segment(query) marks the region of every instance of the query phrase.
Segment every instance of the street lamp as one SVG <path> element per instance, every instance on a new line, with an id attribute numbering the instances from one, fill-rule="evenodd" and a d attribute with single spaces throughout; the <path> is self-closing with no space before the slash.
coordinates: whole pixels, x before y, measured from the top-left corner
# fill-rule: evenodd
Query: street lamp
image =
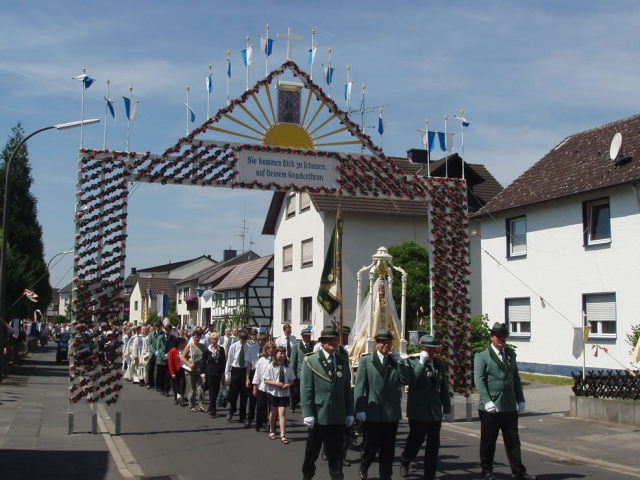
<path id="1" fill-rule="evenodd" d="M 10 166 L 15 156 L 22 146 L 32 137 L 41 132 L 52 129 L 63 130 L 78 127 L 87 124 L 94 124 L 99 122 L 99 119 L 90 119 L 48 126 L 40 129 L 23 138 L 14 149 L 6 164 L 5 171 L 5 183 L 2 224 L 2 237 L 0 253 L 0 319 L 5 321 L 5 314 L 4 310 L 5 304 L 5 284 L 7 241 L 9 200 L 10 184 Z M 4 364 L 4 341 L 5 335 L 4 322 L 0 320 L 0 382 L 2 381 Z"/>

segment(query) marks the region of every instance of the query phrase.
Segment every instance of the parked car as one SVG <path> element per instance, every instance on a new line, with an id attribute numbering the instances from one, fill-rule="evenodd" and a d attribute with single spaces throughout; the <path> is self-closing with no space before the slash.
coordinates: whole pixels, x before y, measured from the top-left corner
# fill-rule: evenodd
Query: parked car
<path id="1" fill-rule="evenodd" d="M 59 365 L 64 360 L 68 360 L 68 354 L 69 342 L 71 335 L 68 331 L 59 336 L 57 348 L 56 361 Z"/>

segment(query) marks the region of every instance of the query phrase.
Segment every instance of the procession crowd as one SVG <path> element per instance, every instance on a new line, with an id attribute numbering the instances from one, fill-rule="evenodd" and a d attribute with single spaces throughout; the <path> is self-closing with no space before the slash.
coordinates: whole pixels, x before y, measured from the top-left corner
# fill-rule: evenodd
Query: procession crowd
<path id="1" fill-rule="evenodd" d="M 311 340 L 312 330 L 303 329 L 299 342 L 291 333 L 291 325 L 284 324 L 283 335 L 272 341 L 267 333 L 248 326 L 241 330 L 227 327 L 221 336 L 211 324 L 206 331 L 201 328 L 176 332 L 166 318 L 164 323 L 157 322 L 154 326 L 124 326 L 124 379 L 173 399 L 174 405 L 187 406 L 193 413 L 204 412 L 217 419 L 219 406 L 228 406 L 227 420 L 232 421 L 235 416 L 246 427 L 269 432 L 269 439 L 289 443 L 286 433 L 288 409 L 293 413 L 301 406 L 303 423 L 309 429 L 302 470 L 303 479 L 313 479 L 321 450 L 333 480 L 344 479 L 343 467 L 351 465 L 346 456 L 356 432 L 363 434 L 359 479 L 367 480 L 369 467 L 378 456 L 379 477 L 384 480 L 392 478 L 397 433 L 402 414 L 401 402 L 403 389 L 407 391 L 406 414 L 410 428 L 400 459 L 400 473 L 403 478 L 409 476 L 409 468 L 424 443 L 424 479 L 436 479 L 442 420 L 449 421 L 451 405 L 445 364 L 436 355 L 439 344 L 433 336 L 425 335 L 420 339 L 420 354 L 405 358 L 392 349 L 393 333 L 386 329 L 379 330 L 374 338 L 374 352 L 360 357 L 354 381 L 348 355 L 348 327 L 344 327 L 342 339 L 335 327 L 324 328 L 317 342 Z M 495 323 L 491 331 L 491 346 L 476 355 L 474 374 L 476 386 L 480 395 L 479 410 L 481 425 L 480 458 L 483 480 L 494 480 L 493 461 L 497 437 L 502 432 L 512 473 L 517 480 L 536 480 L 535 476 L 527 474 L 521 460 L 518 432 L 518 413 L 525 410 L 524 397 L 513 351 L 505 347 L 508 330 L 504 324 Z"/>

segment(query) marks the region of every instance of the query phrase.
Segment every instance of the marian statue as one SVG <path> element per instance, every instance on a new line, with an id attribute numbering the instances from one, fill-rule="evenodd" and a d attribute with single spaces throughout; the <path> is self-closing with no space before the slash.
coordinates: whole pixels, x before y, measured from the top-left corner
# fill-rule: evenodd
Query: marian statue
<path id="1" fill-rule="evenodd" d="M 352 364 L 357 363 L 360 356 L 366 352 L 366 339 L 373 336 L 382 328 L 387 328 L 392 332 L 394 339 L 392 346 L 394 350 L 399 351 L 400 341 L 400 336 L 398 326 L 398 316 L 393 298 L 390 290 L 388 281 L 381 275 L 374 284 L 372 290 L 367 295 L 360 308 L 353 328 L 349 338 L 350 351 L 349 356 Z M 373 320 L 369 336 L 369 325 L 371 317 L 371 309 L 373 305 Z"/>

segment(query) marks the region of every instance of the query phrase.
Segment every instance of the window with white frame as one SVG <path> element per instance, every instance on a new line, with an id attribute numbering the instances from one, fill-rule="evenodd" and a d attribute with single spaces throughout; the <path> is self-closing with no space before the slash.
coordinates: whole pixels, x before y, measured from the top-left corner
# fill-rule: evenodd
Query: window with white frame
<path id="1" fill-rule="evenodd" d="M 300 302 L 300 310 L 301 314 L 300 323 L 311 323 L 312 305 L 312 297 L 301 297 Z"/>
<path id="2" fill-rule="evenodd" d="M 246 303 L 245 298 L 245 293 L 243 290 L 239 290 L 241 291 L 238 291 L 238 305 L 243 305 Z"/>
<path id="3" fill-rule="evenodd" d="M 509 328 L 510 335 L 514 337 L 531 337 L 531 317 L 530 298 L 513 298 L 505 300 L 505 310 L 506 322 Z"/>
<path id="4" fill-rule="evenodd" d="M 282 323 L 290 323 L 291 321 L 291 317 L 292 299 L 290 298 L 286 298 L 282 299 Z"/>
<path id="5" fill-rule="evenodd" d="M 527 253 L 527 239 L 526 216 L 519 216 L 521 217 L 507 219 L 507 257 L 514 257 L 525 256 Z"/>
<path id="6" fill-rule="evenodd" d="M 288 245 L 283 247 L 283 271 L 291 271 L 293 267 L 293 245 Z"/>
<path id="7" fill-rule="evenodd" d="M 230 307 L 235 307 L 236 305 L 237 292 L 234 290 L 228 292 L 228 302 L 227 306 Z"/>
<path id="8" fill-rule="evenodd" d="M 305 240 L 301 241 L 301 265 L 304 269 L 304 267 L 309 267 L 313 266 L 313 238 Z"/>
<path id="9" fill-rule="evenodd" d="M 583 311 L 585 315 L 585 326 L 591 326 L 590 337 L 616 338 L 617 327 L 616 326 L 616 297 L 615 293 L 598 293 L 596 294 L 587 294 L 583 295 Z"/>
<path id="10" fill-rule="evenodd" d="M 300 213 L 310 210 L 311 201 L 310 198 L 309 194 L 305 192 L 304 192 L 300 194 Z"/>
<path id="11" fill-rule="evenodd" d="M 138 311 L 139 305 L 138 301 L 134 301 L 134 311 Z"/>
<path id="12" fill-rule="evenodd" d="M 583 203 L 583 221 L 584 245 L 594 245 L 607 243 L 611 242 L 610 206 L 609 198 L 603 198 Z"/>
<path id="13" fill-rule="evenodd" d="M 287 197 L 286 212 L 286 218 L 290 218 L 296 215 L 296 194 L 292 194 Z"/>

